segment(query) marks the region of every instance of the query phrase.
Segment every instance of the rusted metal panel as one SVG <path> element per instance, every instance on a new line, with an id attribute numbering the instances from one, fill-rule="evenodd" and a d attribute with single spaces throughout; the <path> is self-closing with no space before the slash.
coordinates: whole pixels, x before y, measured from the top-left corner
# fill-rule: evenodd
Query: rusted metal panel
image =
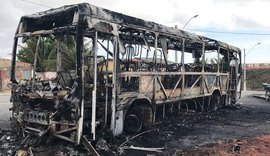
<path id="1" fill-rule="evenodd" d="M 146 93 L 153 92 L 154 88 L 153 86 L 154 76 L 140 76 L 139 79 L 139 93 L 143 93 L 142 94 Z M 158 90 L 160 90 L 160 85 L 156 84 L 156 87 L 154 87 Z"/>

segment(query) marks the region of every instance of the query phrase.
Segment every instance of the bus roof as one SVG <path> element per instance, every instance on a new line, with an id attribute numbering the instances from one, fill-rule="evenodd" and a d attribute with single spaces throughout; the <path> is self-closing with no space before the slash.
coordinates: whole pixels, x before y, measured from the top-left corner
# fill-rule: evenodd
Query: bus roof
<path id="1" fill-rule="evenodd" d="M 94 25 L 93 22 L 98 20 L 107 23 L 114 24 L 120 26 L 124 26 L 130 28 L 138 29 L 146 31 L 151 32 L 182 39 L 191 40 L 198 42 L 204 43 L 210 47 L 222 47 L 228 49 L 232 52 L 240 53 L 240 49 L 234 46 L 229 45 L 226 43 L 192 33 L 178 29 L 162 25 L 154 22 L 148 21 L 130 16 L 120 13 L 109 10 L 86 3 L 79 3 L 81 4 L 68 5 L 58 8 L 56 8 L 30 15 L 23 16 L 21 19 L 20 24 L 17 31 L 17 34 L 24 33 L 29 33 L 42 30 L 53 30 L 64 27 L 69 27 L 76 26 L 78 23 L 80 18 L 86 20 L 89 28 L 96 28 L 102 26 L 99 24 Z"/>

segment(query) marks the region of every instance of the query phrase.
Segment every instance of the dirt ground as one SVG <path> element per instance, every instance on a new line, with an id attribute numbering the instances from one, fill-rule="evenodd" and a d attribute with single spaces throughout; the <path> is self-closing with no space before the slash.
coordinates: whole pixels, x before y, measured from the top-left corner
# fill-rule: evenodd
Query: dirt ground
<path id="1" fill-rule="evenodd" d="M 166 120 L 162 123 L 156 126 L 154 131 L 145 134 L 125 144 L 127 146 L 133 145 L 133 146 L 157 148 L 164 147 L 161 153 L 155 152 L 140 152 L 132 150 L 125 150 L 121 155 L 145 155 L 149 154 L 158 155 L 222 155 L 214 152 L 220 150 L 214 146 L 220 144 L 224 146 L 230 142 L 230 145 L 237 144 L 237 139 L 247 143 L 246 146 L 254 145 L 254 149 L 260 149 L 260 155 L 268 155 L 269 151 L 270 150 L 259 146 L 268 142 L 270 131 L 270 102 L 252 96 L 255 94 L 263 94 L 263 92 L 244 92 L 238 106 L 236 107 L 225 107 L 214 112 L 195 114 L 186 114 L 182 116 Z M 213 146 L 212 151 L 208 152 L 204 150 L 204 147 L 209 147 Z M 229 147 L 223 149 L 231 151 L 234 147 L 227 146 Z M 242 145 L 239 145 L 240 151 L 246 148 L 241 148 Z M 232 155 L 239 154 L 231 152 L 227 155 L 234 154 Z M 256 155 L 251 152 L 249 155 Z"/>
<path id="2" fill-rule="evenodd" d="M 208 155 L 229 156 L 241 155 L 246 156 L 264 156 L 269 155 L 270 151 L 270 135 L 268 134 L 263 134 L 251 137 L 247 137 L 240 139 L 233 139 L 217 143 L 204 145 L 200 147 L 187 150 L 183 151 L 182 155 L 190 156 L 197 155 Z"/>
<path id="3" fill-rule="evenodd" d="M 101 155 L 132 155 L 140 156 L 175 155 L 199 155 L 268 155 L 270 151 L 268 147 L 270 140 L 270 102 L 266 101 L 263 99 L 253 97 L 254 94 L 263 94 L 263 92 L 245 92 L 236 107 L 227 106 L 214 112 L 186 113 L 178 117 L 171 117 L 166 119 L 140 135 L 135 137 L 124 134 L 115 138 L 108 136 L 94 144 Z M 0 133 L 0 156 L 5 155 L 9 155 L 18 147 L 18 143 L 14 137 L 12 131 L 6 130 L 0 125 L 1 130 Z M 65 150 L 74 151 L 67 145 L 61 145 Z M 6 113 L 7 110 L 3 110 L 1 106 L 0 113 L 1 118 L 2 118 L 1 114 Z M 0 96 L 0 105 L 4 105 L 1 102 L 4 96 Z M 155 152 L 148 151 L 150 150 L 155 150 Z"/>

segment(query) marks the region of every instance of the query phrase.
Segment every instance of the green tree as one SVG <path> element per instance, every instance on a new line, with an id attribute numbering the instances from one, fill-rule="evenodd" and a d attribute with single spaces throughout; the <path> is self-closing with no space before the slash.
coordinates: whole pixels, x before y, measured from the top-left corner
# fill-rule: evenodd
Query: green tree
<path id="1" fill-rule="evenodd" d="M 31 38 L 27 40 L 25 44 L 27 45 L 25 46 L 20 46 L 21 49 L 19 51 L 17 55 L 18 60 L 24 62 L 32 64 L 34 63 L 35 51 L 37 42 L 37 38 L 33 37 L 31 37 Z"/>
<path id="2" fill-rule="evenodd" d="M 65 70 L 75 69 L 76 63 L 76 45 L 75 38 L 72 36 L 67 36 L 67 35 L 62 38 L 62 41 L 60 45 L 60 47 L 57 41 L 47 37 L 42 37 L 39 45 L 37 59 L 37 69 L 40 71 L 55 71 L 56 69 L 57 51 L 58 47 L 59 46 L 62 55 L 62 68 Z M 34 64 L 35 52 L 37 44 L 38 38 L 36 37 L 30 37 L 26 42 L 24 46 L 22 46 L 17 55 L 18 60 L 24 62 L 31 63 L 29 64 Z M 91 52 L 89 44 L 89 42 L 84 45 L 84 53 L 86 54 L 90 54 Z"/>
<path id="3" fill-rule="evenodd" d="M 55 42 L 50 38 L 48 38 L 42 37 L 39 45 L 37 59 L 37 70 L 40 71 L 51 70 L 49 69 L 53 68 L 54 61 L 52 60 L 56 58 L 54 52 L 55 54 L 56 48 L 56 42 Z M 34 64 L 35 53 L 38 39 L 37 37 L 30 37 L 30 38 L 26 40 L 26 42 L 24 46 L 20 46 L 20 49 L 17 55 L 18 60 L 24 62 L 31 63 L 29 64 Z"/>

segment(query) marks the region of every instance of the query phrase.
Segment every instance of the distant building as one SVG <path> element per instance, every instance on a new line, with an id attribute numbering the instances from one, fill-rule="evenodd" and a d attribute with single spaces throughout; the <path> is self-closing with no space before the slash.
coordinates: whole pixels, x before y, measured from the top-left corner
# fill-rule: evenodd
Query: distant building
<path id="1" fill-rule="evenodd" d="M 8 88 L 7 86 L 10 81 L 11 64 L 11 60 L 9 59 L 0 58 L 0 91 L 7 90 Z M 31 66 L 32 68 L 31 64 L 22 62 L 16 62 L 16 78 L 19 79 L 29 79 L 31 75 Z"/>
<path id="2" fill-rule="evenodd" d="M 255 63 L 251 64 L 246 64 L 247 70 L 252 69 L 250 70 L 255 69 L 268 69 L 269 68 L 270 70 L 270 63 Z"/>

